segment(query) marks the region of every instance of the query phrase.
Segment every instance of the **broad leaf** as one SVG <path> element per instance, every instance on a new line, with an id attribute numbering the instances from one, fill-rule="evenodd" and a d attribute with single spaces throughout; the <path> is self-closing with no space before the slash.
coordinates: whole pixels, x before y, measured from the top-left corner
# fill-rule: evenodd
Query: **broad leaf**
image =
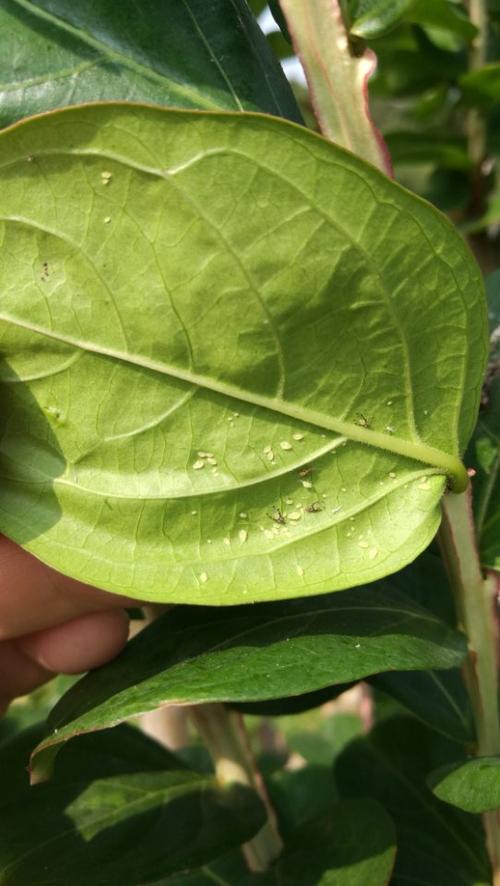
<path id="1" fill-rule="evenodd" d="M 107 666 L 89 674 L 65 694 L 49 718 L 50 734 L 38 751 L 45 751 L 34 764 L 44 769 L 61 743 L 81 732 L 104 728 L 167 703 L 196 704 L 212 701 L 239 702 L 279 698 L 284 695 L 298 695 L 328 686 L 334 682 L 345 683 L 382 670 L 415 669 L 458 666 L 466 653 L 465 639 L 427 612 L 414 605 L 398 593 L 383 586 L 350 590 L 338 595 L 241 608 L 212 609 L 201 607 L 178 607 L 166 613 L 132 640 L 122 654 Z"/>
<path id="2" fill-rule="evenodd" d="M 482 813 L 500 809 L 500 757 L 481 757 L 454 764 L 448 764 L 430 773 L 427 780 L 430 788 L 438 798 L 465 811 L 475 813 Z"/>
<path id="3" fill-rule="evenodd" d="M 385 886 L 389 881 L 396 852 L 396 837 L 392 821 L 380 805 L 369 800 L 361 801 L 350 800 L 334 806 L 330 812 L 309 822 L 294 832 L 283 854 L 271 872 L 261 879 L 265 886 L 286 884 L 290 886 L 302 886 L 306 883 L 313 883 L 317 886 L 371 886 Z"/>
<path id="4" fill-rule="evenodd" d="M 178 877 L 169 878 L 153 886 L 210 886 L 215 882 L 223 886 L 302 886 L 307 883 L 316 886 L 385 886 L 389 881 L 396 851 L 394 826 L 389 816 L 379 804 L 369 801 L 345 801 L 334 806 L 327 812 L 296 830 L 285 843 L 284 853 L 273 868 L 265 874 L 251 875 L 245 871 L 241 862 L 235 855 L 219 860 L 200 870 Z"/>
<path id="5" fill-rule="evenodd" d="M 459 490 L 468 481 L 459 458 L 474 425 L 486 353 L 486 313 L 478 270 L 466 247 L 444 217 L 367 165 L 309 131 L 272 118 L 187 112 L 114 105 L 68 109 L 18 124 L 0 135 L 3 260 L 1 267 L 0 336 L 5 361 L 1 373 L 4 426 L 0 452 L 0 530 L 61 571 L 102 587 L 142 598 L 220 605 L 325 592 L 371 581 L 405 565 L 427 545 L 437 529 L 446 474 Z"/>
<path id="6" fill-rule="evenodd" d="M 121 727 L 109 734 L 85 736 L 62 754 L 52 784 L 30 787 L 4 781 L 0 809 L 1 842 L 0 849 L 0 880 L 7 886 L 25 886 L 32 883 L 56 883 L 86 886 L 90 883 L 117 883 L 134 886 L 207 862 L 252 837 L 266 819 L 264 809 L 253 792 L 243 788 L 220 789 L 214 777 L 201 776 L 186 769 L 175 758 L 136 730 Z M 8 746 L 3 745 L 2 764 L 8 777 L 12 766 L 24 774 L 26 737 L 22 735 Z"/>
<path id="7" fill-rule="evenodd" d="M 76 4 L 62 0 L 3 0 L 0 12 L 0 126 L 22 117 L 61 106 L 102 99 L 141 101 L 175 106 L 208 109 L 259 110 L 300 121 L 300 114 L 282 71 L 244 0 L 164 0 L 160 3 L 144 0 L 139 5 L 132 0 L 122 0 L 118 5 L 102 0 L 80 0 Z"/>
<path id="8" fill-rule="evenodd" d="M 426 724 L 446 736 L 461 743 L 474 741 L 474 728 L 470 703 L 461 674 L 456 668 L 445 671 L 432 670 L 421 672 L 408 672 L 384 673 L 371 678 L 370 682 L 394 698 Z"/>
<path id="9" fill-rule="evenodd" d="M 486 886 L 491 882 L 483 832 L 480 820 L 451 807 L 434 797 L 424 781 L 430 770 L 456 755 L 457 745 L 449 743 L 414 720 L 403 718 L 392 718 L 376 727 L 369 737 L 352 742 L 336 761 L 335 776 L 341 795 L 359 798 L 371 797 L 383 805 L 393 818 L 396 827 L 398 850 L 395 869 L 391 882 L 395 886 L 441 886 L 449 882 L 457 886 Z"/>

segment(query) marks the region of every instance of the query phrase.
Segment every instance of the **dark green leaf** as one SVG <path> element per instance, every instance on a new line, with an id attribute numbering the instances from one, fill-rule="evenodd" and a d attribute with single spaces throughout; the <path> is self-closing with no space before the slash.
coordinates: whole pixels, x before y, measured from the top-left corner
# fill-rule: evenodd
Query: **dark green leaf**
<path id="1" fill-rule="evenodd" d="M 330 758 L 326 764 L 317 764 L 307 765 L 293 770 L 281 768 L 265 781 L 273 807 L 278 815 L 280 832 L 285 841 L 293 840 L 293 835 L 297 828 L 314 818 L 324 814 L 331 809 L 332 805 L 338 798 L 333 776 Z"/>
<path id="2" fill-rule="evenodd" d="M 483 106 L 492 104 L 500 101 L 500 62 L 495 62 L 478 69 L 469 71 L 461 77 L 459 82 L 464 94 L 465 100 L 470 104 Z"/>
<path id="3" fill-rule="evenodd" d="M 267 40 L 272 50 L 279 59 L 284 59 L 292 57 L 294 53 L 292 48 L 284 36 L 281 31 L 274 31 L 267 34 Z"/>
<path id="4" fill-rule="evenodd" d="M 442 559 L 437 553 L 437 548 L 434 544 L 409 566 L 390 577 L 389 582 L 401 592 L 408 596 L 412 601 L 429 610 L 436 616 L 452 627 L 456 626 L 457 618 L 452 594 L 447 575 Z"/>
<path id="5" fill-rule="evenodd" d="M 303 886 L 307 883 L 321 886 L 386 886 L 390 878 L 396 852 L 396 841 L 394 827 L 390 818 L 379 804 L 369 800 L 348 800 L 334 806 L 330 812 L 309 822 L 294 832 L 282 856 L 271 873 L 261 879 L 264 885 Z"/>
<path id="6" fill-rule="evenodd" d="M 476 528 L 479 537 L 481 561 L 484 566 L 494 569 L 500 569 L 500 375 L 496 374 L 489 382 L 486 391 L 487 402 L 481 412 L 471 448 L 474 454 L 474 460 L 477 473 L 473 481 L 473 490 L 475 506 Z"/>
<path id="7" fill-rule="evenodd" d="M 279 0 L 269 0 L 269 8 L 274 19 L 278 25 L 282 34 L 290 45 L 292 41 L 288 29 L 285 17 L 282 11 Z"/>
<path id="8" fill-rule="evenodd" d="M 241 110 L 259 110 L 300 121 L 300 114 L 282 71 L 244 0 L 161 0 L 143 0 L 140 4 L 127 0 L 115 4 L 102 0 L 79 0 L 75 4 L 64 0 L 2 0 L 0 11 L 0 126 L 22 117 L 70 104 L 107 99 L 151 102 L 182 107 Z"/>
<path id="9" fill-rule="evenodd" d="M 462 743 L 474 741 L 474 729 L 470 704 L 460 672 L 455 669 L 444 671 L 407 672 L 387 673 L 371 678 L 370 682 L 384 691 L 400 702 L 405 708 L 413 713 L 426 724 L 451 739 Z"/>
<path id="10" fill-rule="evenodd" d="M 2 412 L 0 530 L 61 571 L 106 589 L 145 599 L 219 605 L 318 594 L 375 580 L 409 563 L 435 536 L 447 473 L 460 490 L 468 480 L 459 457 L 474 427 L 487 351 L 486 312 L 479 271 L 462 240 L 444 217 L 350 154 L 305 129 L 267 116 L 212 114 L 111 104 L 59 111 L 23 122 L 0 134 L 3 261 L 1 267 Z"/>
<path id="11" fill-rule="evenodd" d="M 431 163 L 447 169 L 465 170 L 469 168 L 470 164 L 464 140 L 443 137 L 441 134 L 429 132 L 400 131 L 383 134 L 395 164 L 410 164 Z"/>
<path id="12" fill-rule="evenodd" d="M 352 742 L 336 761 L 335 776 L 341 795 L 359 798 L 371 797 L 383 805 L 393 819 L 396 827 L 398 850 L 395 869 L 390 886 L 437 886 L 452 883 L 456 886 L 486 886 L 491 882 L 483 832 L 480 820 L 447 805 L 436 799 L 426 785 L 426 776 L 434 768 L 456 758 L 457 745 L 448 742 L 413 719 L 392 718 L 377 726 L 368 737 Z"/>
<path id="13" fill-rule="evenodd" d="M 500 360 L 500 269 L 488 275 L 485 280 L 488 306 L 490 333 L 490 363 L 495 361 Z"/>
<path id="14" fill-rule="evenodd" d="M 398 700 L 403 706 L 433 728 L 456 741 L 463 742 L 470 741 L 474 736 L 470 705 L 460 673 L 454 669 L 443 671 L 387 672 L 371 678 L 369 682 Z M 391 583 L 415 602 L 425 607 L 451 626 L 455 625 L 457 619 L 451 590 L 441 558 L 431 551 L 426 551 L 410 566 L 391 577 Z"/>
<path id="15" fill-rule="evenodd" d="M 408 20 L 422 25 L 441 33 L 442 39 L 447 35 L 454 35 L 466 42 L 471 42 L 477 34 L 477 28 L 457 5 L 446 0 L 415 0 L 408 11 Z M 440 44 L 444 49 L 455 49 L 457 44 L 448 42 Z"/>
<path id="16" fill-rule="evenodd" d="M 267 6 L 267 0 L 248 0 L 248 4 L 255 16 L 259 16 Z"/>
<path id="17" fill-rule="evenodd" d="M 389 881 L 396 851 L 394 827 L 390 818 L 380 805 L 371 801 L 344 801 L 292 833 L 283 854 L 271 871 L 260 875 L 248 875 L 235 857 L 216 862 L 203 870 L 165 881 L 154 886 L 209 886 L 215 882 L 224 886 L 306 886 L 385 886 Z"/>
<path id="18" fill-rule="evenodd" d="M 242 713 L 264 716 L 283 716 L 301 713 L 321 705 L 335 698 L 354 685 L 353 683 L 332 685 L 316 691 L 295 696 L 279 698 L 265 701 L 244 703 L 233 703 L 231 706 Z"/>
<path id="19" fill-rule="evenodd" d="M 378 39 L 376 45 L 378 61 L 378 73 L 371 89 L 378 94 L 393 96 L 414 96 L 420 98 L 425 90 L 445 87 L 447 92 L 450 86 L 456 90 L 456 80 L 466 69 L 465 53 L 449 52 L 443 51 L 433 44 L 421 30 L 407 23 L 400 26 L 389 34 Z M 447 98 L 453 102 L 453 92 Z"/>
<path id="20" fill-rule="evenodd" d="M 233 608 L 178 607 L 168 612 L 134 638 L 121 655 L 107 666 L 89 674 L 67 693 L 56 707 L 49 720 L 51 734 L 39 749 L 49 756 L 63 742 L 78 733 L 103 728 L 166 703 L 245 702 L 299 695 L 329 686 L 334 682 L 345 683 L 382 670 L 441 668 L 457 666 L 463 659 L 466 650 L 465 639 L 431 614 L 412 603 L 385 583 L 317 598 Z"/>
<path id="21" fill-rule="evenodd" d="M 355 0 L 351 5 L 351 22 L 350 31 L 353 35 L 368 39 L 376 38 L 393 28 L 401 19 L 406 11 L 411 7 L 413 0 Z"/>
<path id="22" fill-rule="evenodd" d="M 136 886 L 169 874 L 202 864 L 247 840 L 261 827 L 265 817 L 264 809 L 253 792 L 239 787 L 220 789 L 213 777 L 203 777 L 182 767 L 178 760 L 135 729 L 120 727 L 111 733 L 85 736 L 62 753 L 52 783 L 29 788 L 4 780 L 0 808 L 0 879 L 5 886 L 26 886 L 30 884 L 59 884 L 108 886 L 117 882 L 124 886 Z M 34 734 L 29 734 L 2 748 L 1 765 L 9 773 L 12 766 L 24 773 L 26 742 Z"/>
<path id="23" fill-rule="evenodd" d="M 428 780 L 429 787 L 438 798 L 467 812 L 482 813 L 500 809 L 500 757 L 482 757 L 455 764 L 448 764 L 430 773 Z"/>
<path id="24" fill-rule="evenodd" d="M 486 567 L 500 570 L 500 275 L 497 271 L 487 279 L 490 326 L 491 335 L 490 362 L 483 390 L 483 400 L 476 430 L 469 451 L 470 456 L 477 473 L 473 480 L 473 495 L 476 529 L 480 544 L 481 563 Z"/>

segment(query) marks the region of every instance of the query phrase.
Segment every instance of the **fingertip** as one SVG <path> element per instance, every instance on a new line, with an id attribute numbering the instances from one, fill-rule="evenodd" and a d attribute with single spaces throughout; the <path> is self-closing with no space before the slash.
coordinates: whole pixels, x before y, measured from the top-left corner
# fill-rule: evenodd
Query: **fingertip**
<path id="1" fill-rule="evenodd" d="M 122 649 L 128 640 L 129 620 L 127 614 L 122 608 L 100 612 L 96 612 L 76 618 L 63 624 L 20 638 L 18 642 L 23 651 L 42 667 L 48 670 L 65 674 L 77 674 L 101 666 L 114 658 Z"/>

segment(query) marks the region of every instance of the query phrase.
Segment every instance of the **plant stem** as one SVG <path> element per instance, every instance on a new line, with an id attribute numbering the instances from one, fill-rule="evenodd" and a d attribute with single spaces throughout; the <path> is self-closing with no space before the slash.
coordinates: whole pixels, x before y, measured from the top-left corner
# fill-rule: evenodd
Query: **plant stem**
<path id="1" fill-rule="evenodd" d="M 454 594 L 460 622 L 468 638 L 469 653 L 465 666 L 465 678 L 473 710 L 477 739 L 477 752 L 479 756 L 500 755 L 500 729 L 498 699 L 498 635 L 496 609 L 497 583 L 493 576 L 484 577 L 481 570 L 478 554 L 472 510 L 471 488 L 460 494 L 448 493 L 443 500 L 443 520 L 440 532 L 440 544 Z M 484 815 L 488 849 L 493 870 L 493 884 L 500 885 L 500 817 L 494 812 Z"/>
<path id="2" fill-rule="evenodd" d="M 486 122 L 481 112 L 475 108 L 470 108 L 466 115 L 465 124 L 468 146 L 468 152 L 472 167 L 472 194 L 470 214 L 475 215 L 482 213 L 484 198 L 484 173 L 483 166 L 486 154 L 487 131 Z M 486 0 L 468 0 L 469 16 L 472 23 L 477 27 L 478 31 L 469 51 L 469 70 L 473 71 L 483 67 L 487 59 L 488 21 L 488 14 Z"/>
<path id="3" fill-rule="evenodd" d="M 366 49 L 360 54 L 355 54 L 350 43 L 339 0 L 279 0 L 295 50 L 302 63 L 308 84 L 312 106 L 322 134 L 334 142 L 350 150 L 391 176 L 392 168 L 389 155 L 382 137 L 370 116 L 368 93 L 368 81 L 376 68 L 376 57 L 372 50 Z"/>
<path id="4" fill-rule="evenodd" d="M 270 803 L 262 777 L 256 767 L 245 730 L 242 717 L 238 714 L 230 711 L 222 704 L 205 704 L 191 707 L 190 712 L 193 720 L 214 761 L 216 776 L 222 785 L 237 783 L 253 788 L 259 795 L 268 813 L 268 819 L 263 828 L 241 849 L 252 872 L 262 872 L 267 870 L 281 852 L 283 845 L 277 827 L 276 817 Z"/>

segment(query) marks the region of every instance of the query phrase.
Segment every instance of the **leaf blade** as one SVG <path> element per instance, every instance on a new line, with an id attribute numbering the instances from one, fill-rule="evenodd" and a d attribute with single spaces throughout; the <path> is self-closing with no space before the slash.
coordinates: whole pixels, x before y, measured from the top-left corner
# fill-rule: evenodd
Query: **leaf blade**
<path id="1" fill-rule="evenodd" d="M 459 455 L 474 420 L 484 356 L 484 314 L 476 267 L 457 236 L 442 217 L 353 157 L 307 131 L 265 117 L 208 115 L 112 105 L 67 110 L 16 126 L 2 134 L 4 173 L 5 294 L 2 305 L 2 343 L 9 360 L 2 378 L 9 423 L 3 442 L 2 530 L 60 570 L 108 589 L 142 598 L 219 604 L 330 591 L 377 578 L 411 561 L 429 542 L 437 528 L 445 472 L 465 482 Z M 348 192 L 351 201 L 333 205 L 315 183 L 321 173 L 328 191 Z M 378 229 L 397 231 L 391 252 Z M 371 199 L 370 226 L 356 207 Z M 445 318 L 436 304 L 436 283 L 448 310 Z M 384 369 L 367 372 L 369 352 L 374 366 L 383 353 Z M 403 228 L 417 250 L 415 254 L 398 239 Z M 206 169 L 226 186 L 213 191 Z M 146 279 L 148 311 L 138 311 Z M 269 261 L 266 237 L 274 233 L 274 254 Z M 130 253 L 129 242 L 136 242 L 141 266 Z M 37 278 L 24 256 L 36 256 Z M 423 312 L 436 329 L 421 326 Z M 284 525 L 273 508 L 287 511 Z M 467 331 L 449 324 L 451 314 Z M 25 426 L 36 429 L 27 440 Z"/>
<path id="2" fill-rule="evenodd" d="M 430 773 L 428 777 L 429 787 L 438 798 L 464 811 L 472 813 L 482 813 L 496 810 L 500 808 L 500 759 L 496 757 L 480 757 L 464 762 L 447 764 Z"/>
<path id="3" fill-rule="evenodd" d="M 456 744 L 450 746 L 434 733 L 411 719 L 396 717 L 378 725 L 369 738 L 352 742 L 335 762 L 335 775 L 342 797 L 371 797 L 381 803 L 393 818 L 398 838 L 398 851 L 393 878 L 394 884 L 412 883 L 439 886 L 451 873 L 461 886 L 485 886 L 490 880 L 489 865 L 480 821 L 438 801 L 426 786 L 425 778 L 436 762 L 449 759 L 456 755 Z"/>
<path id="4" fill-rule="evenodd" d="M 163 616 L 129 643 L 124 653 L 107 667 L 88 675 L 65 695 L 49 719 L 51 735 L 38 747 L 34 765 L 43 771 L 61 742 L 80 732 L 103 728 L 166 703 L 197 704 L 209 702 L 253 702 L 307 693 L 338 683 L 345 683 L 384 670 L 456 667 L 463 659 L 466 649 L 463 637 L 388 586 L 382 585 L 374 589 L 366 588 L 320 598 L 234 609 L 178 608 Z"/>
<path id="5" fill-rule="evenodd" d="M 300 121 L 300 114 L 285 78 L 246 4 L 236 0 L 219 0 L 208 7 L 198 0 L 169 1 L 161 6 L 149 1 L 140 10 L 128 0 L 115 10 L 101 0 L 71 6 L 58 0 L 6 0 L 0 11 L 0 72 L 1 124 L 5 125 L 17 119 L 54 108 L 87 101 L 124 99 L 184 107 L 259 110 Z"/>
<path id="6" fill-rule="evenodd" d="M 2 828 L 7 837 L 0 848 L 0 870 L 3 882 L 13 885 L 40 880 L 40 870 L 49 882 L 70 882 L 83 886 L 91 880 L 101 881 L 105 863 L 107 883 L 113 880 L 133 886 L 207 862 L 253 836 L 265 819 L 265 812 L 255 794 L 248 790 L 221 790 L 213 777 L 200 776 L 186 768 L 172 755 L 135 729 L 121 727 L 110 736 L 105 734 L 86 736 L 62 754 L 52 783 L 31 788 L 17 783 L 4 793 L 0 806 Z M 10 741 L 7 746 L 8 762 L 24 773 L 26 742 L 34 734 L 32 729 Z"/>

